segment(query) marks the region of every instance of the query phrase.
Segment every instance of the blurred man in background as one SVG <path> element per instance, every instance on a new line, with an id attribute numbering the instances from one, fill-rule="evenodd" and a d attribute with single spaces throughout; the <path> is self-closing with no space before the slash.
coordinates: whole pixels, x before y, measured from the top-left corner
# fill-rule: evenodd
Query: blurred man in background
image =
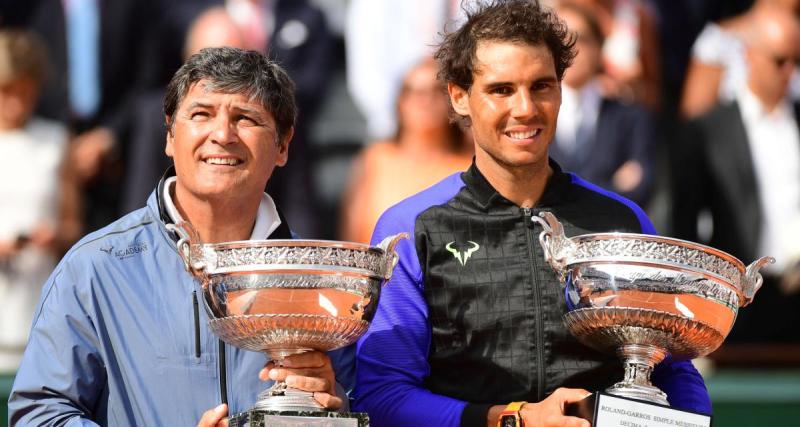
<path id="1" fill-rule="evenodd" d="M 704 242 L 748 262 L 765 255 L 775 256 L 777 262 L 763 271 L 764 283 L 752 306 L 741 311 L 729 338 L 733 342 L 800 342 L 800 295 L 787 280 L 800 256 L 800 244 L 797 237 L 800 227 L 800 107 L 788 98 L 788 87 L 800 54 L 800 25 L 794 15 L 780 8 L 759 9 L 746 33 L 747 84 L 740 87 L 733 102 L 720 104 L 692 124 L 688 137 L 683 140 L 673 168 L 675 198 L 673 212 L 675 237 Z M 708 221 L 697 223 L 704 211 L 711 217 L 710 233 Z"/>
<path id="2" fill-rule="evenodd" d="M 641 206 L 647 206 L 653 190 L 653 156 L 656 140 L 652 118 L 643 106 L 616 98 L 611 94 L 606 94 L 601 81 L 603 35 L 591 9 L 564 1 L 556 10 L 560 17 L 565 20 L 570 30 L 576 33 L 578 52 L 572 65 L 566 72 L 562 86 L 562 103 L 559 113 L 559 125 L 556 131 L 555 143 L 551 147 L 551 155 L 565 170 L 574 172 L 587 180 L 631 199 Z"/>

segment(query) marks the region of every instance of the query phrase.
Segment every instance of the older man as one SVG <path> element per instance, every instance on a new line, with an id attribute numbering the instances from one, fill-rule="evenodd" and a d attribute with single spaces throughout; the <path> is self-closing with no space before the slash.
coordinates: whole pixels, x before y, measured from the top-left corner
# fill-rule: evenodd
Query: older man
<path id="1" fill-rule="evenodd" d="M 31 337 L 9 401 L 11 425 L 191 425 L 199 421 L 204 427 L 221 423 L 229 407 L 235 413 L 249 408 L 263 387 L 257 375 L 267 361 L 264 355 L 228 347 L 217 341 L 206 327 L 206 314 L 197 308 L 200 291 L 196 282 L 186 273 L 167 225 L 183 220 L 192 222 L 204 242 L 291 237 L 290 228 L 268 194 L 262 192 L 275 167 L 286 164 L 295 118 L 294 85 L 282 69 L 259 53 L 231 48 L 205 49 L 190 58 L 170 81 L 164 103 L 168 132 L 165 149 L 176 165 L 164 177 L 143 208 L 84 238 L 70 250 L 45 284 L 31 332 Z M 261 370 L 261 378 L 285 379 L 289 385 L 315 392 L 315 397 L 330 409 L 341 406 L 329 357 L 315 352 L 286 359 L 286 369 Z"/>
<path id="2" fill-rule="evenodd" d="M 561 101 L 561 80 L 574 55 L 573 42 L 564 25 L 553 12 L 527 0 L 509 0 L 482 3 L 461 28 L 447 35 L 436 55 L 455 113 L 471 127 L 475 145 L 475 162 L 467 171 L 448 178 L 388 210 L 378 222 L 372 241 L 404 230 L 414 237 L 398 246 L 400 258 L 390 285 L 384 289 L 376 315 L 366 335 L 358 342 L 356 407 L 368 411 L 374 426 L 495 426 L 504 406 L 528 426 L 589 426 L 585 420 L 563 415 L 565 404 L 583 399 L 589 389 L 605 388 L 621 376 L 620 362 L 581 345 L 566 331 L 561 319 L 566 308 L 559 280 L 544 260 L 533 216 L 547 210 L 558 216 L 569 235 L 613 230 L 653 234 L 652 224 L 637 205 L 564 172 L 548 156 Z M 710 413 L 710 403 L 702 379 L 689 362 L 666 361 L 655 368 L 653 379 L 667 394 L 671 405 Z"/>

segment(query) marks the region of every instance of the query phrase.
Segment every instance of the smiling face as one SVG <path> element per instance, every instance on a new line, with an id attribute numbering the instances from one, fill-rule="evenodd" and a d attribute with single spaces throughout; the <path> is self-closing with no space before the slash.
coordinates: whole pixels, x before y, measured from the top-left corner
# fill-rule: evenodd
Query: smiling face
<path id="1" fill-rule="evenodd" d="M 269 178 L 276 166 L 284 166 L 288 157 L 288 147 L 292 134 L 291 128 L 279 148 L 276 125 L 272 115 L 261 103 L 239 93 L 223 93 L 207 90 L 204 79 L 191 86 L 175 112 L 174 124 L 167 137 L 166 154 L 173 158 L 177 175 L 176 194 L 177 201 L 183 205 L 194 202 L 220 202 L 238 199 L 249 200 L 259 200 Z"/>
<path id="2" fill-rule="evenodd" d="M 477 64 L 472 86 L 468 91 L 450 82 L 448 88 L 454 110 L 460 115 L 469 117 L 475 144 L 476 164 L 484 174 L 491 174 L 499 169 L 507 170 L 525 168 L 547 169 L 547 150 L 555 132 L 557 116 L 561 102 L 561 91 L 552 55 L 546 46 L 507 42 L 484 41 L 478 44 L 476 51 Z"/>

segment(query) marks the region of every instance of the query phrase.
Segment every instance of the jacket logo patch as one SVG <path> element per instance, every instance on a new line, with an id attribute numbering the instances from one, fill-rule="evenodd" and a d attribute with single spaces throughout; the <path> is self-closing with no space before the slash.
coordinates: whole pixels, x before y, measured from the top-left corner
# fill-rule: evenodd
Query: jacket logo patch
<path id="1" fill-rule="evenodd" d="M 113 252 L 113 255 L 120 260 L 122 260 L 145 252 L 149 249 L 146 243 L 134 243 L 126 248 L 117 250 Z M 112 254 L 110 251 L 107 253 Z"/>
<path id="2" fill-rule="evenodd" d="M 474 252 L 480 249 L 479 244 L 473 241 L 467 241 L 471 245 L 463 252 L 453 247 L 455 241 L 449 243 L 445 246 L 446 250 L 453 254 L 456 260 L 458 260 L 462 266 L 465 266 L 467 262 Z"/>

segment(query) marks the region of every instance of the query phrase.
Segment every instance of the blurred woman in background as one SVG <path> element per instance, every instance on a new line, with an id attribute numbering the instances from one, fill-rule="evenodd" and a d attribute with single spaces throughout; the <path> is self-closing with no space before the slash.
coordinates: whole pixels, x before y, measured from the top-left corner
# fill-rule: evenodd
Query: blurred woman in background
<path id="1" fill-rule="evenodd" d="M 74 176 L 63 169 L 69 135 L 66 127 L 56 122 L 37 117 L 33 114 L 48 67 L 44 44 L 33 34 L 21 31 L 3 30 L 0 34 L 0 199 L 3 207 L 0 211 L 0 298 L 3 302 L 3 308 L 0 312 L 0 373 L 16 372 L 28 338 L 28 332 L 43 284 L 53 269 L 58 258 L 79 236 L 81 229 L 78 212 L 78 194 Z"/>
<path id="2" fill-rule="evenodd" d="M 411 69 L 406 76 L 397 100 L 398 122 L 398 131 L 394 139 L 375 143 L 364 149 L 354 162 L 349 184 L 344 197 L 340 239 L 361 242 L 369 242 L 375 223 L 384 210 L 407 197 L 424 189 L 453 173 L 464 170 L 469 166 L 473 153 L 471 144 L 467 142 L 457 125 L 449 121 L 449 104 L 445 89 L 436 78 L 437 67 L 433 59 L 426 59 Z"/>

